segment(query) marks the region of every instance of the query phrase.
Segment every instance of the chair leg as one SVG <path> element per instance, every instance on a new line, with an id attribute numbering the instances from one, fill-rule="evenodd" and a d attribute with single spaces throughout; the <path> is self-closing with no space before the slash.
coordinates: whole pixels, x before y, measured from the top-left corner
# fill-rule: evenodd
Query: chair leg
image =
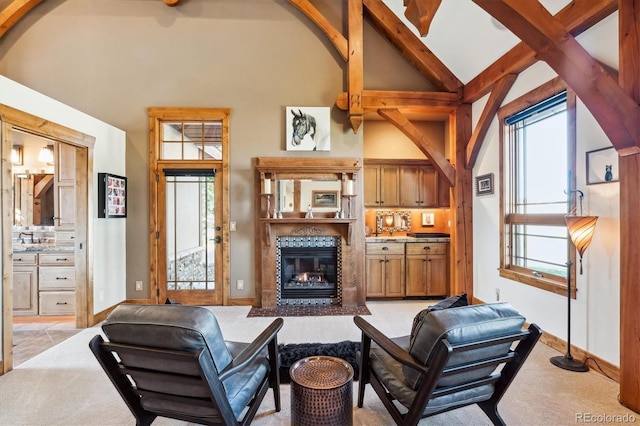
<path id="1" fill-rule="evenodd" d="M 492 421 L 493 425 L 500 426 L 505 426 L 506 424 L 500 415 L 498 411 L 497 404 L 490 400 L 478 403 L 478 405 L 489 418 Z"/>

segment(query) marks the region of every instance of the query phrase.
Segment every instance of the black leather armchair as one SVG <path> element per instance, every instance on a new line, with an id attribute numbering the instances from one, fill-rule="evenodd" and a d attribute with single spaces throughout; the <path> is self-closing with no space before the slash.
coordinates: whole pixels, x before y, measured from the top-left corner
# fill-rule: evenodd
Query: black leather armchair
<path id="1" fill-rule="evenodd" d="M 358 315 L 353 320 L 362 331 L 362 344 L 359 356 L 360 372 L 359 382 L 358 407 L 363 406 L 366 383 L 370 383 L 395 421 L 399 425 L 415 425 L 422 418 L 476 403 L 495 425 L 505 425 L 498 411 L 498 404 L 542 333 L 539 327 L 533 323 L 527 330 L 521 330 L 525 320 L 508 303 L 483 304 L 432 311 L 423 317 L 415 335 L 390 339 Z"/>
<path id="2" fill-rule="evenodd" d="M 277 346 L 277 333 L 283 325 L 283 320 L 277 317 L 251 344 L 224 341 L 217 320 L 210 310 L 199 307 L 179 305 L 119 305 L 107 318 L 101 328 L 109 341 L 98 335 L 90 341 L 90 348 L 136 419 L 136 425 L 150 425 L 157 416 L 167 417 L 202 424 L 246 425 L 251 422 L 269 387 L 273 389 L 276 412 L 281 410 L 280 399 Z"/>

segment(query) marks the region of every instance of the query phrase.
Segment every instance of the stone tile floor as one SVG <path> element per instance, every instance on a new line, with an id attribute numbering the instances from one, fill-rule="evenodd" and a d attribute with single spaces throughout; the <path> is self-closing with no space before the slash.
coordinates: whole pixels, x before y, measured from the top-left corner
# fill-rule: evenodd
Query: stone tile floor
<path id="1" fill-rule="evenodd" d="M 13 368 L 17 366 L 81 331 L 75 328 L 75 320 L 73 316 L 44 316 L 42 317 L 14 317 L 13 324 Z"/>

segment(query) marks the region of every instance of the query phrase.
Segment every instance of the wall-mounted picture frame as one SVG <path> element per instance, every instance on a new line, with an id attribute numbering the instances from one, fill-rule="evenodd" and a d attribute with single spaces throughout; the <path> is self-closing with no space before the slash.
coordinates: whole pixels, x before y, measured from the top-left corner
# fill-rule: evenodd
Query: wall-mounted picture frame
<path id="1" fill-rule="evenodd" d="M 286 151 L 330 151 L 330 107 L 294 107 L 290 106 L 286 108 L 285 128 L 286 138 Z"/>
<path id="2" fill-rule="evenodd" d="M 312 201 L 311 203 L 312 207 L 327 208 L 338 208 L 338 203 L 339 191 L 330 191 L 312 190 Z"/>
<path id="3" fill-rule="evenodd" d="M 608 147 L 586 152 L 586 184 L 589 185 L 615 182 L 619 182 L 619 157 L 617 152 L 614 147 Z"/>
<path id="4" fill-rule="evenodd" d="M 475 178 L 476 182 L 476 195 L 478 196 L 483 195 L 494 194 L 494 184 L 493 173 L 488 174 L 480 175 Z"/>
<path id="5" fill-rule="evenodd" d="M 430 212 L 422 212 L 421 217 L 422 221 L 421 222 L 423 227 L 432 226 L 436 225 L 435 224 L 435 217 L 434 213 Z"/>
<path id="6" fill-rule="evenodd" d="M 98 218 L 126 218 L 127 214 L 127 178 L 122 176 L 106 173 L 98 173 Z"/>

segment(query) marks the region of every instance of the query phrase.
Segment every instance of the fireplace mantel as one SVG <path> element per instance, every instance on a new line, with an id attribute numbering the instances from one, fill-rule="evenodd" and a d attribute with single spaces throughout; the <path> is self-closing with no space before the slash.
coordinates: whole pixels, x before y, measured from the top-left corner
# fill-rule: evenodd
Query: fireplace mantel
<path id="1" fill-rule="evenodd" d="M 347 245 L 352 245 L 353 237 L 353 226 L 358 220 L 354 218 L 336 219 L 338 218 L 293 218 L 273 219 L 261 218 L 260 221 L 265 225 L 266 241 L 265 240 L 266 246 L 270 246 L 272 238 L 272 225 L 291 224 L 307 225 L 311 226 L 315 224 L 320 224 L 324 225 L 329 224 L 337 224 L 346 225 L 348 228 L 346 241 Z"/>
<path id="2" fill-rule="evenodd" d="M 365 274 L 365 250 L 363 188 L 361 172 L 362 158 L 300 157 L 261 157 L 255 159 L 254 178 L 254 207 L 256 291 L 256 305 L 265 308 L 275 308 L 277 303 L 276 262 L 276 241 L 279 236 L 335 236 L 340 238 L 341 250 L 341 266 L 342 306 L 357 306 L 365 304 L 366 293 L 364 280 Z M 278 212 L 278 216 L 285 214 L 283 218 L 274 218 L 274 205 L 269 203 L 275 199 L 275 182 L 280 179 L 326 181 L 336 181 L 341 183 L 338 193 L 346 218 L 331 217 L 337 212 L 319 209 L 313 211 L 314 218 L 305 218 L 305 209 L 300 206 L 302 197 L 294 193 L 294 211 Z"/>

